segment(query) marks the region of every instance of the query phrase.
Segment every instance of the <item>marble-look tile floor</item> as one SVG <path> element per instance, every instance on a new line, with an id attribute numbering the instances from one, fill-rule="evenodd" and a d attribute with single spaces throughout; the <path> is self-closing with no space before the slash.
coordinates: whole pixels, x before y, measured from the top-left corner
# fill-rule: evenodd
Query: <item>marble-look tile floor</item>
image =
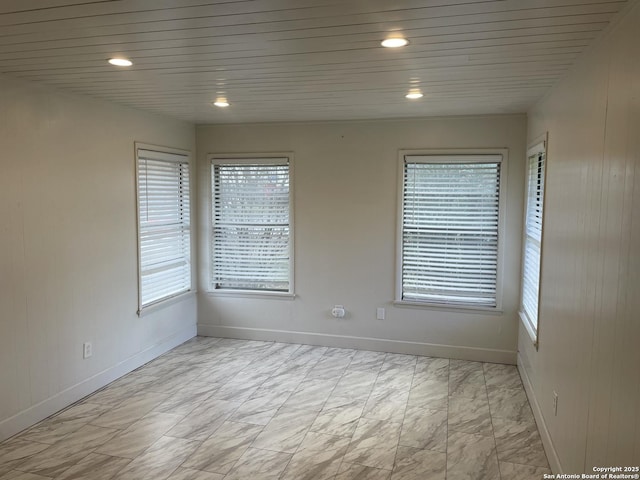
<path id="1" fill-rule="evenodd" d="M 550 471 L 533 415 L 515 366 L 304 345 L 197 337 L 0 445 L 0 480 L 144 480 L 269 480 L 538 480 Z"/>

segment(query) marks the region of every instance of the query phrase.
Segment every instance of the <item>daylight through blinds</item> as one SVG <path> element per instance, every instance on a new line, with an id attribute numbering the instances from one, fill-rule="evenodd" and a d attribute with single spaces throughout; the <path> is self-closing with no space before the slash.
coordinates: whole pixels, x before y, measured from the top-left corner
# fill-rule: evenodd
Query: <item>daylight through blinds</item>
<path id="1" fill-rule="evenodd" d="M 239 164 L 214 162 L 212 171 L 213 215 L 212 255 L 213 261 L 213 288 L 288 292 L 290 288 L 290 209 L 289 164 L 287 158 L 265 160 L 245 160 Z"/>
<path id="2" fill-rule="evenodd" d="M 138 149 L 138 190 L 140 273 L 140 303 L 142 307 L 191 289 L 190 230 L 190 196 L 189 165 L 185 156 L 181 155 Z"/>
<path id="3" fill-rule="evenodd" d="M 405 156 L 404 175 L 402 241 L 402 300 L 452 305 L 493 307 L 497 305 L 497 286 L 500 178 L 501 159 L 500 155 L 485 155 L 463 156 Z"/>
<path id="4" fill-rule="evenodd" d="M 541 152 L 529 157 L 527 173 L 527 200 L 525 218 L 525 237 L 523 271 L 522 298 L 522 308 L 532 329 L 537 331 L 538 317 L 538 308 L 542 230 L 543 214 L 544 184 L 545 154 Z"/>

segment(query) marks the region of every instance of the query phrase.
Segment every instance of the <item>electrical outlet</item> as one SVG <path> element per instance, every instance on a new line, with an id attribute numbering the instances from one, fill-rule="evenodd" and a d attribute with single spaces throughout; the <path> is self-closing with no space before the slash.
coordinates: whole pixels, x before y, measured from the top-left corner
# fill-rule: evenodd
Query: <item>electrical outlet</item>
<path id="1" fill-rule="evenodd" d="M 385 318 L 385 308 L 377 308 L 377 320 L 384 320 Z"/>
<path id="2" fill-rule="evenodd" d="M 85 342 L 83 345 L 83 358 L 86 359 L 92 356 L 92 343 L 90 342 Z"/>
<path id="3" fill-rule="evenodd" d="M 553 391 L 553 402 L 554 416 L 557 416 L 558 410 L 558 396 L 557 392 Z"/>

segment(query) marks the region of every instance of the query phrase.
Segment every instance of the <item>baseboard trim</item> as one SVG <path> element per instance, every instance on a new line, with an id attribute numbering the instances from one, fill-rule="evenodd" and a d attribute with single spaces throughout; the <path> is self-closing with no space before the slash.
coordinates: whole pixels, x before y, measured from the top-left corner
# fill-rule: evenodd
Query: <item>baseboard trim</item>
<path id="1" fill-rule="evenodd" d="M 197 334 L 196 325 L 192 325 L 164 339 L 160 343 L 134 355 L 111 367 L 38 403 L 19 413 L 0 422 L 0 441 L 7 439 L 72 404 L 159 356 L 192 338 Z"/>
<path id="2" fill-rule="evenodd" d="M 274 341 L 289 343 L 297 343 L 332 347 L 353 348 L 368 350 L 439 357 L 496 363 L 515 364 L 517 352 L 513 351 L 492 349 L 424 343 L 420 342 L 402 341 L 374 338 L 304 332 L 214 325 L 198 324 L 198 335 L 251 340 Z"/>
<path id="3" fill-rule="evenodd" d="M 517 364 L 529 402 L 532 408 L 533 412 L 547 457 L 552 471 L 556 475 L 564 473 L 556 450 L 542 413 L 540 406 L 534 393 L 533 386 L 525 368 L 524 368 L 520 352 L 517 356 L 518 361 Z"/>

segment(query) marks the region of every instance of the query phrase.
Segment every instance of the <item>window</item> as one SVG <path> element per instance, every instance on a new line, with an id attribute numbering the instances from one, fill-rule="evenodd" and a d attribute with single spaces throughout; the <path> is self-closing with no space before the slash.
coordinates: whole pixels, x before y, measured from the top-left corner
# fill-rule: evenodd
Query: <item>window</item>
<path id="1" fill-rule="evenodd" d="M 292 294 L 293 250 L 292 234 L 291 155 L 272 157 L 265 156 L 226 158 L 212 157 L 212 268 L 212 291 L 247 291 Z"/>
<path id="2" fill-rule="evenodd" d="M 537 346 L 539 288 L 540 282 L 541 248 L 543 221 L 545 174 L 545 141 L 529 149 L 526 173 L 526 199 L 524 225 L 523 260 L 523 272 L 520 315 L 524 325 Z"/>
<path id="3" fill-rule="evenodd" d="M 432 304 L 447 306 L 494 309 L 500 308 L 500 232 L 502 227 L 501 182 L 506 151 L 499 154 L 402 154 L 401 226 L 398 298 L 399 302 Z"/>
<path id="4" fill-rule="evenodd" d="M 146 307 L 191 290 L 190 185 L 188 153 L 136 145 L 137 161 L 138 238 L 139 260 L 139 314 Z"/>

